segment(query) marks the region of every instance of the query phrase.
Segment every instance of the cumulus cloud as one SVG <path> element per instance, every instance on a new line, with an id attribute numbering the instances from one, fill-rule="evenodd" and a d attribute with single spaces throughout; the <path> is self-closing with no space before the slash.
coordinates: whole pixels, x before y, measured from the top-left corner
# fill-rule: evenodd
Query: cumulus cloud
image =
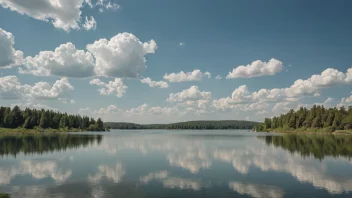
<path id="1" fill-rule="evenodd" d="M 102 12 L 104 12 L 104 9 L 109 10 L 115 11 L 119 9 L 120 7 L 121 6 L 116 3 L 113 3 L 109 0 L 97 0 L 96 5 L 97 6 L 99 7 L 99 11 Z"/>
<path id="2" fill-rule="evenodd" d="M 282 62 L 273 58 L 274 59 L 269 60 L 269 62 L 263 62 L 259 60 L 255 61 L 248 65 L 244 66 L 243 65 L 233 69 L 233 71 L 228 74 L 226 78 L 228 79 L 237 78 L 249 78 L 261 76 L 275 75 L 277 73 L 282 71 L 283 67 L 283 66 Z"/>
<path id="3" fill-rule="evenodd" d="M 66 31 L 69 31 L 73 29 L 79 29 L 79 23 L 81 16 L 81 12 L 80 7 L 81 9 L 84 0 L 62 0 L 58 1 L 38 0 L 29 2 L 21 0 L 0 0 L 0 5 L 5 8 L 7 8 L 20 14 L 26 15 L 38 20 L 53 23 L 54 27 L 62 29 Z"/>
<path id="4" fill-rule="evenodd" d="M 10 105 L 11 107 L 12 108 L 16 106 L 18 106 L 22 109 L 28 108 L 33 109 L 45 109 L 47 110 L 60 111 L 56 108 L 50 107 L 46 105 L 42 104 L 38 104 L 34 103 L 31 101 L 26 101 L 28 102 L 20 103 L 12 104 Z"/>
<path id="5" fill-rule="evenodd" d="M 339 107 L 343 106 L 347 106 L 352 105 L 352 95 L 346 98 L 342 98 L 340 102 L 337 106 Z"/>
<path id="6" fill-rule="evenodd" d="M 53 51 L 42 51 L 34 57 L 27 57 L 24 62 L 23 67 L 24 68 L 20 68 L 19 72 L 25 74 L 30 74 L 40 76 L 49 76 L 53 75 L 55 76 L 78 77 L 76 78 L 84 77 L 88 77 L 94 75 L 94 58 L 90 53 L 83 50 L 77 50 L 75 46 L 71 43 L 61 45 Z"/>
<path id="7" fill-rule="evenodd" d="M 131 108 L 130 110 L 126 110 L 125 113 L 126 113 L 130 116 L 140 115 L 145 113 L 147 109 L 148 105 L 146 104 L 142 104 L 144 105 L 141 105 L 135 108 Z"/>
<path id="8" fill-rule="evenodd" d="M 128 87 L 124 84 L 121 78 L 115 78 L 115 80 L 113 81 L 109 81 L 109 83 L 105 83 L 103 82 L 99 79 L 94 79 L 90 81 L 91 86 L 92 85 L 96 85 L 100 87 L 99 89 L 100 95 L 110 95 L 112 94 L 118 96 L 116 97 L 121 97 L 125 94 Z"/>
<path id="9" fill-rule="evenodd" d="M 215 79 L 220 80 L 223 78 L 222 76 L 218 75 L 215 77 Z"/>
<path id="10" fill-rule="evenodd" d="M 309 78 L 305 80 L 300 79 L 295 81 L 293 85 L 290 87 L 285 89 L 285 92 L 287 96 L 293 97 L 305 95 L 310 95 L 314 94 L 319 90 L 323 88 L 330 87 L 335 85 L 349 83 L 348 77 L 350 68 L 346 74 L 337 70 L 338 69 L 328 68 L 318 75 L 313 75 Z"/>
<path id="11" fill-rule="evenodd" d="M 83 28 L 87 30 L 92 30 L 90 29 L 94 30 L 96 29 L 97 23 L 92 15 L 89 19 L 86 15 L 85 19 L 85 23 L 83 24 Z"/>
<path id="12" fill-rule="evenodd" d="M 87 44 L 87 50 L 93 54 L 96 60 L 96 73 L 101 76 L 118 77 L 129 77 L 133 78 L 139 76 L 140 73 L 145 70 L 146 66 L 146 60 L 145 55 L 156 52 L 157 46 L 156 42 L 153 40 L 146 42 L 142 43 L 135 35 L 128 33 L 120 33 L 109 40 L 105 39 L 101 39 L 96 41 L 92 44 Z"/>
<path id="13" fill-rule="evenodd" d="M 150 107 L 148 111 L 150 113 L 154 115 L 162 115 L 160 114 L 167 115 L 174 115 L 178 113 L 178 109 L 174 107 L 164 107 L 156 106 L 154 107 Z"/>
<path id="14" fill-rule="evenodd" d="M 205 76 L 209 78 L 211 78 L 211 73 L 209 72 L 205 72 L 204 75 Z"/>
<path id="15" fill-rule="evenodd" d="M 301 97 L 308 96 L 317 96 L 321 90 L 330 87 L 352 83 L 349 79 L 349 76 L 352 70 L 348 69 L 346 74 L 335 69 L 329 68 L 317 75 L 313 75 L 309 78 L 304 80 L 300 79 L 296 80 L 290 87 L 284 88 L 263 89 L 250 93 L 249 94 L 247 86 L 241 86 L 233 92 L 231 97 L 221 98 L 213 101 L 213 104 L 217 110 L 218 109 L 224 110 L 229 109 L 242 108 L 243 107 L 236 104 L 237 103 L 243 103 L 266 102 L 276 102 L 275 106 L 273 107 L 273 111 L 279 111 L 288 110 L 292 105 L 296 105 L 296 103 Z"/>
<path id="16" fill-rule="evenodd" d="M 147 84 L 151 87 L 162 88 L 168 88 L 169 86 L 167 82 L 163 81 L 154 81 L 150 78 L 149 77 L 147 78 L 141 79 L 141 83 L 143 83 Z"/>
<path id="17" fill-rule="evenodd" d="M 52 85 L 46 82 L 36 82 L 33 86 L 25 84 L 26 85 L 21 85 L 18 78 L 15 76 L 6 76 L 0 78 L 0 94 L 3 99 L 18 99 L 22 98 L 35 99 L 45 100 L 56 99 L 60 98 L 66 95 L 66 94 L 74 89 L 67 79 L 68 78 L 63 78 L 57 81 Z"/>
<path id="18" fill-rule="evenodd" d="M 204 74 L 199 70 L 193 70 L 195 71 L 185 73 L 185 72 L 182 71 L 178 73 L 174 73 L 166 74 L 163 76 L 164 79 L 170 82 L 179 82 L 196 81 L 201 81 L 204 76 L 207 76 L 209 79 L 211 76 L 212 75 L 208 72 L 205 72 Z"/>
<path id="19" fill-rule="evenodd" d="M 210 99 L 211 97 L 211 92 L 207 92 L 203 91 L 203 92 L 199 90 L 198 86 L 191 86 L 190 88 L 177 93 L 171 93 L 168 98 L 167 101 L 172 102 L 180 102 L 188 100 L 193 100 L 206 99 Z"/>
<path id="20" fill-rule="evenodd" d="M 14 37 L 12 34 L 12 33 L 6 31 L 0 28 L 0 68 L 3 67 L 9 67 L 16 66 L 21 64 L 23 59 L 23 52 L 18 50 L 15 50 L 14 45 Z M 1 0 L 0 2 L 1 4 Z"/>
<path id="21" fill-rule="evenodd" d="M 37 55 L 33 57 L 28 57 L 24 59 L 23 68 L 18 69 L 20 73 L 41 76 L 60 76 L 81 78 L 95 76 L 124 77 L 133 78 L 139 76 L 141 72 L 145 70 L 146 66 L 146 60 L 145 55 L 156 52 L 157 46 L 154 40 L 142 43 L 137 37 L 129 33 L 121 33 L 108 40 L 104 38 L 87 45 L 87 51 L 76 49 L 75 45 L 71 43 L 63 44 L 56 48 L 55 51 L 42 51 Z M 86 28 L 93 28 L 91 22 L 89 22 Z"/>

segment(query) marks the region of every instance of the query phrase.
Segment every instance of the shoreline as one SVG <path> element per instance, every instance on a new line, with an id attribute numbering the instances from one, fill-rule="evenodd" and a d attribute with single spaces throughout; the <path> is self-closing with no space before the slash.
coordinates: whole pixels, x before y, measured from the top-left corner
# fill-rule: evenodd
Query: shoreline
<path id="1" fill-rule="evenodd" d="M 77 128 L 67 129 L 63 128 L 59 129 L 50 129 L 52 128 L 45 129 L 37 128 L 33 129 L 17 128 L 6 128 L 0 127 L 0 134 L 13 133 L 33 134 L 41 134 L 56 133 L 60 133 L 77 132 L 90 132 L 89 130 L 83 129 L 75 129 Z M 105 131 L 99 131 L 102 132 L 107 132 Z"/>
<path id="2" fill-rule="evenodd" d="M 331 132 L 316 131 L 273 131 L 269 130 L 271 131 L 265 131 L 268 132 L 276 133 L 291 134 L 299 134 L 316 135 L 352 135 L 352 130 L 339 130 Z"/>

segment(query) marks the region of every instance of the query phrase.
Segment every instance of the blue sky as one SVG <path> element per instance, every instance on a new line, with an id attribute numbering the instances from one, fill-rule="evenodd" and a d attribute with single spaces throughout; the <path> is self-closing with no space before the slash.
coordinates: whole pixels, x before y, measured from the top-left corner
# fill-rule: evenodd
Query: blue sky
<path id="1" fill-rule="evenodd" d="M 260 121 L 267 116 L 273 116 L 303 106 L 309 107 L 314 104 L 323 104 L 330 107 L 352 104 L 351 88 L 352 80 L 352 54 L 351 1 L 345 0 L 337 1 L 262 1 L 256 0 L 238 1 L 224 0 L 217 2 L 205 0 L 184 1 L 90 0 L 39 0 L 33 3 L 22 0 L 0 0 L 0 50 L 4 50 L 0 56 L 0 101 L 2 105 L 17 105 L 41 108 L 52 108 L 71 113 L 79 113 L 102 118 L 106 121 L 125 121 L 143 123 L 161 123 L 200 119 L 243 119 Z M 218 75 L 223 79 L 216 79 Z"/>

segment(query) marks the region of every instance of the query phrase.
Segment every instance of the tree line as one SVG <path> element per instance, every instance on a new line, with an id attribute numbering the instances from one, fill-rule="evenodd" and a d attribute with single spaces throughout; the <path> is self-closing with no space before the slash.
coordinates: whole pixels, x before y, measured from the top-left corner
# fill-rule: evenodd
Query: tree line
<path id="1" fill-rule="evenodd" d="M 228 129 L 251 129 L 255 126 L 258 125 L 258 122 L 247 121 L 235 120 L 223 120 L 221 121 L 193 121 L 183 122 L 168 124 L 144 124 L 146 125 L 132 123 L 120 122 L 105 122 L 104 125 L 105 127 L 115 129 L 191 129 L 195 130 Z"/>
<path id="2" fill-rule="evenodd" d="M 352 106 L 349 106 L 347 110 L 344 106 L 337 108 L 324 108 L 324 106 L 314 105 L 309 111 L 306 107 L 302 107 L 296 111 L 292 109 L 287 113 L 281 115 L 277 117 L 269 118 L 265 118 L 264 123 L 261 124 L 255 127 L 256 131 L 269 131 L 273 130 L 280 131 L 285 131 L 302 130 L 300 131 L 309 130 L 318 130 L 328 132 L 332 132 L 338 130 L 352 130 Z"/>
<path id="3" fill-rule="evenodd" d="M 40 109 L 42 110 L 32 109 L 26 108 L 25 110 L 21 110 L 18 105 L 12 108 L 1 106 L 0 109 L 0 127 L 7 128 L 20 128 L 31 129 L 35 128 L 48 129 L 48 128 L 55 129 L 77 129 L 93 131 L 101 131 L 105 130 L 103 121 L 99 117 L 97 120 L 90 118 L 86 116 L 76 115 L 70 115 L 66 113 L 56 112 L 52 110 L 48 110 Z"/>

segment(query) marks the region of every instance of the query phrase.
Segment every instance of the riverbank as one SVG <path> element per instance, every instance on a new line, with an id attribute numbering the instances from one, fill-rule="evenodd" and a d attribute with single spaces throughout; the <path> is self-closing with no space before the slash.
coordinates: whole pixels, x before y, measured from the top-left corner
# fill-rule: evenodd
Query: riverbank
<path id="1" fill-rule="evenodd" d="M 70 132 L 88 132 L 90 131 L 85 129 L 69 128 L 71 129 L 66 128 L 54 129 L 50 128 L 44 129 L 37 127 L 32 129 L 20 128 L 4 128 L 0 127 L 0 134 L 3 133 L 26 133 L 30 134 L 35 133 L 53 133 Z"/>
<path id="2" fill-rule="evenodd" d="M 328 128 L 317 129 L 319 128 L 314 128 L 296 129 L 291 129 L 291 130 L 279 128 L 277 129 L 273 129 L 275 130 L 270 129 L 265 132 L 272 132 L 290 134 L 321 134 L 338 135 L 352 135 L 352 130 L 339 130 L 333 131 L 326 129 Z"/>

